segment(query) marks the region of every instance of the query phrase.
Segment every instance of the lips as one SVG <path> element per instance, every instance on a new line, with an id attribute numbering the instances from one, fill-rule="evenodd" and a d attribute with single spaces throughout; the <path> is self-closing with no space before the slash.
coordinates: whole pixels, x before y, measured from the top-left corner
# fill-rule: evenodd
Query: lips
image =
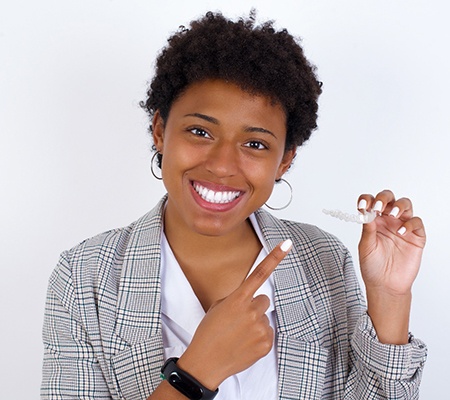
<path id="1" fill-rule="evenodd" d="M 232 202 L 236 199 L 241 195 L 241 191 L 225 190 L 213 190 L 202 185 L 196 182 L 193 182 L 192 185 L 194 189 L 204 201 L 213 204 L 227 204 Z"/>

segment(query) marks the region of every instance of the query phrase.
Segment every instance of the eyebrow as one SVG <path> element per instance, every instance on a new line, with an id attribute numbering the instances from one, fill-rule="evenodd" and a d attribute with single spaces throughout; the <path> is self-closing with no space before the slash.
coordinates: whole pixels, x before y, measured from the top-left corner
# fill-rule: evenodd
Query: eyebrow
<path id="1" fill-rule="evenodd" d="M 244 130 L 247 132 L 253 132 L 266 133 L 270 135 L 271 135 L 276 138 L 276 136 L 272 131 L 259 127 L 248 127 Z"/>
<path id="2" fill-rule="evenodd" d="M 204 114 L 198 113 L 189 113 L 191 114 L 186 114 L 185 117 L 190 116 L 199 118 L 216 125 L 220 125 L 220 121 L 215 118 Z M 261 127 L 254 127 L 250 126 L 245 128 L 245 132 L 255 132 L 266 133 L 271 135 L 276 138 L 276 135 L 271 131 Z"/>
<path id="3" fill-rule="evenodd" d="M 186 114 L 185 117 L 190 116 L 199 118 L 207 121 L 216 125 L 220 125 L 219 120 L 218 120 L 215 118 L 204 114 L 198 113 L 192 113 L 190 114 Z"/>

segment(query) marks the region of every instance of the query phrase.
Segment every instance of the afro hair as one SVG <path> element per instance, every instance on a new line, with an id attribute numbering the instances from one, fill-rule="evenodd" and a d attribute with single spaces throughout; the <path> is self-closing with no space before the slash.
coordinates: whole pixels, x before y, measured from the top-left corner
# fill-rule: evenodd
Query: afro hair
<path id="1" fill-rule="evenodd" d="M 235 22 L 226 18 L 222 14 L 209 12 L 200 19 L 192 21 L 189 28 L 182 27 L 168 39 L 168 45 L 163 49 L 156 62 L 156 72 L 147 93 L 147 100 L 140 103 L 152 119 L 158 109 L 163 120 L 167 120 L 172 103 L 193 83 L 209 79 L 220 79 L 234 83 L 244 90 L 254 94 L 266 95 L 282 106 L 287 115 L 286 151 L 303 144 L 317 127 L 318 98 L 321 92 L 321 83 L 316 78 L 315 67 L 308 62 L 298 40 L 285 30 L 275 31 L 272 20 L 256 26 L 254 10 L 247 19 L 242 18 Z"/>

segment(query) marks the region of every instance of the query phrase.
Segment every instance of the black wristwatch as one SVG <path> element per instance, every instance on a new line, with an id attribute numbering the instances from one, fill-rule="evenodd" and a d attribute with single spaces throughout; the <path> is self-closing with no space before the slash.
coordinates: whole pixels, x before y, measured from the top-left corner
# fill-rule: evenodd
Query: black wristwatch
<path id="1" fill-rule="evenodd" d="M 180 369 L 177 365 L 178 358 L 174 357 L 175 358 L 170 358 L 166 361 L 161 370 L 162 378 L 167 380 L 168 383 L 188 398 L 192 400 L 212 400 L 218 393 L 219 389 L 212 391 L 208 389 L 186 372 Z"/>

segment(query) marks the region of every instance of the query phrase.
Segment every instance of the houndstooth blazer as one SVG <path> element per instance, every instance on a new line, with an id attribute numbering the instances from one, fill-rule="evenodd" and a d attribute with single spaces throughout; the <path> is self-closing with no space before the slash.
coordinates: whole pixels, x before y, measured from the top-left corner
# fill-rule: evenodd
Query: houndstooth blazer
<path id="1" fill-rule="evenodd" d="M 163 347 L 160 308 L 160 247 L 164 198 L 153 210 L 128 227 L 107 232 L 85 241 L 63 254 L 50 279 L 45 312 L 43 339 L 45 348 L 41 399 L 112 399 L 145 400 L 161 382 L 160 369 L 163 363 Z M 270 250 L 287 237 L 293 240 L 293 248 L 274 272 L 278 362 L 279 366 L 279 399 L 416 399 L 426 355 L 426 347 L 421 341 L 412 337 L 409 344 L 401 346 L 379 344 L 368 316 L 347 249 L 334 237 L 311 225 L 279 220 L 260 209 L 255 215 Z"/>

